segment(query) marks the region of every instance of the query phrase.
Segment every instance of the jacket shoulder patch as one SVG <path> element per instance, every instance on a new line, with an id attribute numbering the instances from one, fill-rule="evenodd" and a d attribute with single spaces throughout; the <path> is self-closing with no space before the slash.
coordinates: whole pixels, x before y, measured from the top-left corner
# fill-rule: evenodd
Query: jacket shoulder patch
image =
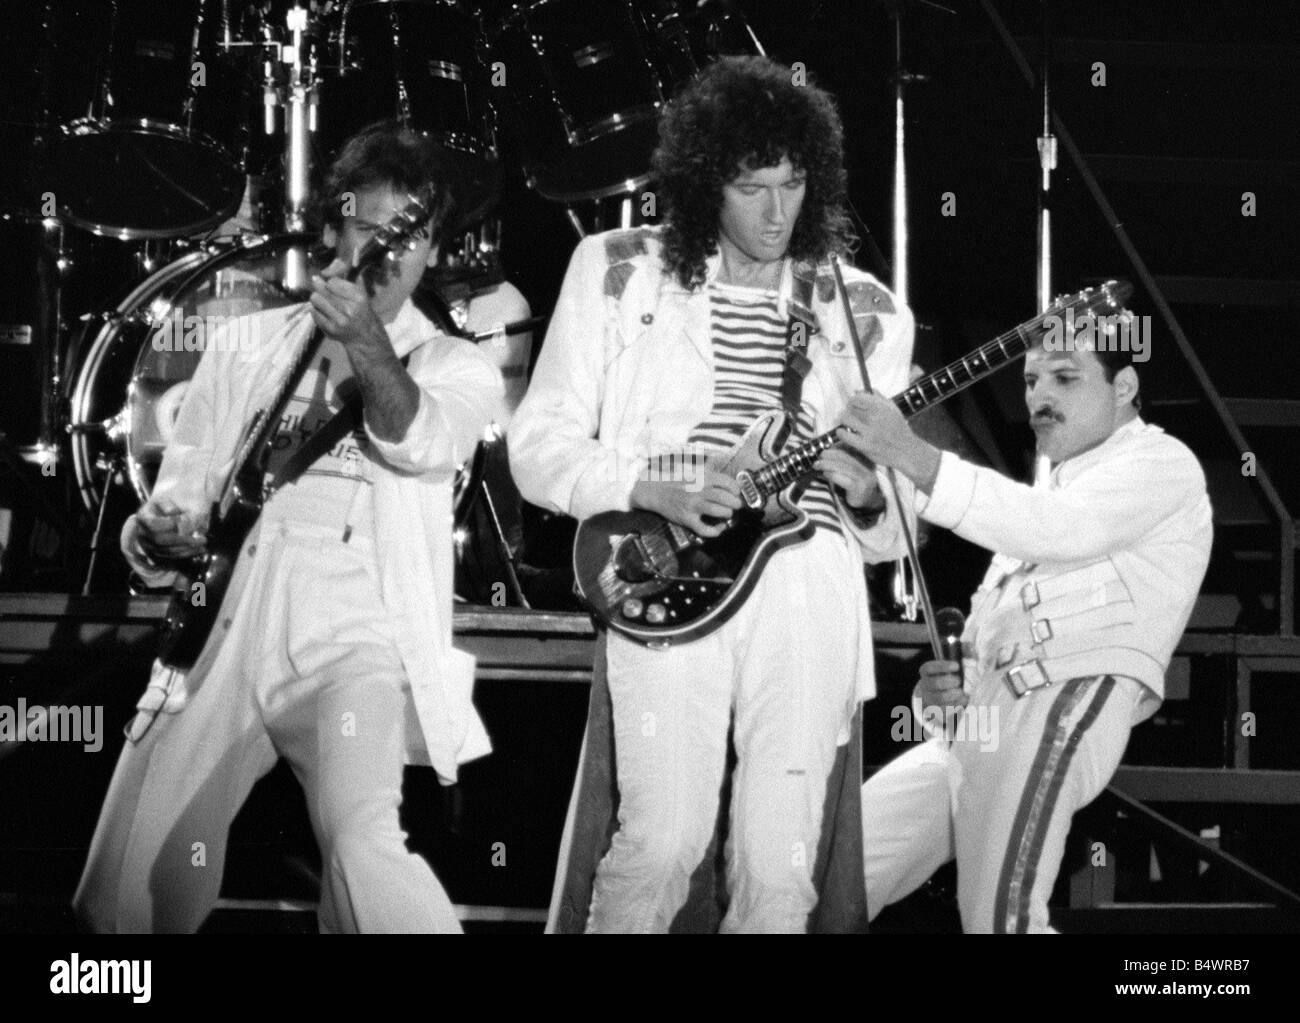
<path id="1" fill-rule="evenodd" d="M 648 250 L 647 240 L 648 232 L 644 229 L 635 228 L 627 230 L 610 231 L 604 241 L 607 260 L 611 265 L 632 260 L 638 256 L 647 254 Z"/>
<path id="2" fill-rule="evenodd" d="M 604 295 L 620 300 L 636 268 L 633 262 L 636 258 L 647 255 L 649 251 L 648 240 L 651 232 L 644 228 L 610 231 L 604 238 L 605 253 L 608 265 L 604 281 Z"/>
<path id="3" fill-rule="evenodd" d="M 607 268 L 604 279 L 604 295 L 616 299 L 621 299 L 626 287 L 636 268 L 631 262 L 617 262 Z"/>
<path id="4" fill-rule="evenodd" d="M 871 314 L 892 314 L 896 312 L 893 296 L 884 288 L 870 280 L 854 280 L 845 282 L 851 306 L 856 315 Z M 836 288 L 833 275 L 825 274 L 817 276 L 818 299 L 823 302 L 832 302 L 835 296 Z"/>

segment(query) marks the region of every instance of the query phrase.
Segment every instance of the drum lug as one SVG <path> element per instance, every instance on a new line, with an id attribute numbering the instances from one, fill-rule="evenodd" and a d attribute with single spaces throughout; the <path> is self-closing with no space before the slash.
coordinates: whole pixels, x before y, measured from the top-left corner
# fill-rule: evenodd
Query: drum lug
<path id="1" fill-rule="evenodd" d="M 116 443 L 124 442 L 129 431 L 128 410 L 124 408 L 113 416 L 98 422 L 69 423 L 66 427 L 67 434 L 99 434 Z M 97 468 L 105 468 L 102 462 L 105 457 L 114 457 L 101 452 L 96 459 Z"/>

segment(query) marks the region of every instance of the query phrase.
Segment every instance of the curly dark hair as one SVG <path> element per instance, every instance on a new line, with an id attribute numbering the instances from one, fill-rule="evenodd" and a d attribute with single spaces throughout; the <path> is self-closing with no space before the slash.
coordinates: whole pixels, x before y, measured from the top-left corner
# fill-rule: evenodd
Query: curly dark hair
<path id="1" fill-rule="evenodd" d="M 704 283 L 706 259 L 717 251 L 718 225 L 723 203 L 723 187 L 744 170 L 776 166 L 786 157 L 807 176 L 805 199 L 791 238 L 789 256 L 818 261 L 835 252 L 849 251 L 853 236 L 843 205 L 846 195 L 842 124 L 831 95 L 812 84 L 795 84 L 792 69 L 764 57 L 723 57 L 706 69 L 665 106 L 659 125 L 660 141 L 652 160 L 652 174 L 665 217 L 663 237 L 665 271 L 690 290 Z"/>

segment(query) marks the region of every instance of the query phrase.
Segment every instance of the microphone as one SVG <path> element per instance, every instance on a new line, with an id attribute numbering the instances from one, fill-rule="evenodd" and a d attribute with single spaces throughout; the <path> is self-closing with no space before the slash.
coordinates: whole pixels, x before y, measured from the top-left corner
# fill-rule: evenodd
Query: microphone
<path id="1" fill-rule="evenodd" d="M 951 607 L 943 607 L 936 612 L 934 618 L 935 632 L 939 635 L 940 659 L 956 662 L 958 679 L 964 684 L 963 646 L 961 638 L 965 623 L 964 615 L 958 609 Z M 945 732 L 950 744 L 956 736 L 956 721 L 961 711 L 949 708 L 945 714 Z"/>
<path id="2" fill-rule="evenodd" d="M 935 630 L 939 636 L 941 659 L 955 661 L 958 665 L 958 674 L 964 683 L 963 663 L 963 647 L 961 637 L 965 624 L 965 618 L 961 611 L 953 607 L 944 607 L 935 612 Z"/>

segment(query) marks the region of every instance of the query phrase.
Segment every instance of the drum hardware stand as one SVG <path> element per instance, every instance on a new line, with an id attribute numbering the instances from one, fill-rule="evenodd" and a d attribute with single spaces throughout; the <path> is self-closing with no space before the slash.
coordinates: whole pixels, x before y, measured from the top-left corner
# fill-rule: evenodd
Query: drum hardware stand
<path id="1" fill-rule="evenodd" d="M 525 595 L 518 578 L 515 563 L 516 557 L 505 537 L 485 474 L 479 483 L 480 491 L 492 522 L 494 537 L 505 566 L 509 584 L 521 607 L 531 610 L 531 605 Z"/>
<path id="2" fill-rule="evenodd" d="M 1042 132 L 1037 141 L 1041 175 L 1038 202 L 1037 277 L 1037 309 L 1041 313 L 1050 306 L 1052 299 L 1052 236 L 1051 213 L 1051 176 L 1057 165 L 1057 140 L 1052 130 L 1052 113 L 1050 87 L 1051 48 L 1050 43 L 1050 0 L 1044 0 L 1042 7 L 1042 53 L 1041 74 Z"/>
<path id="3" fill-rule="evenodd" d="M 261 43 L 226 42 L 224 47 L 255 46 L 269 51 L 263 62 L 263 131 L 266 136 L 274 135 L 277 128 L 276 107 L 284 107 L 284 133 L 283 176 L 284 192 L 280 227 L 284 233 L 304 233 L 307 229 L 307 211 L 311 185 L 312 156 L 309 136 L 317 130 L 319 95 L 316 52 L 313 46 L 304 55 L 304 39 L 308 24 L 308 11 L 296 2 L 286 13 L 286 24 L 292 40 L 286 44 L 273 40 L 270 25 L 263 25 L 264 39 Z M 288 291 L 306 291 L 309 275 L 306 252 L 296 249 L 286 251 L 282 284 Z M 277 64 L 286 65 L 285 84 L 281 89 L 277 73 Z"/>
<path id="4" fill-rule="evenodd" d="M 117 453 L 110 455 L 102 452 L 97 455 L 95 468 L 105 473 L 100 493 L 95 527 L 88 546 L 91 556 L 83 582 L 82 595 L 89 595 L 99 553 L 107 506 L 111 488 L 125 477 L 126 465 L 123 454 Z M 69 435 L 77 433 L 101 433 L 110 440 L 121 443 L 125 441 L 127 411 L 124 409 L 111 417 L 100 422 L 68 423 L 64 431 Z M 94 314 L 89 314 L 82 319 L 92 318 Z"/>
<path id="5" fill-rule="evenodd" d="M 620 229 L 626 230 L 633 227 L 636 219 L 636 195 L 634 190 L 600 199 L 588 200 L 587 206 L 591 212 L 590 218 L 593 225 L 593 232 L 605 231 L 605 217 L 606 205 L 610 200 L 617 199 L 619 203 L 618 225 Z M 565 204 L 565 214 L 580 240 L 586 237 L 588 232 L 580 217 L 572 204 Z"/>
<path id="6" fill-rule="evenodd" d="M 285 106 L 285 128 L 283 228 L 286 232 L 299 233 L 308 230 L 306 212 L 310 194 L 312 162 L 309 136 L 316 131 L 319 94 L 317 79 L 317 59 L 314 50 L 304 59 L 304 34 L 307 28 L 308 14 L 306 9 L 296 3 L 287 13 L 286 22 L 293 42 L 278 49 L 278 59 L 288 68 L 286 88 L 282 95 L 276 86 L 273 60 L 265 63 L 264 98 L 265 113 L 264 124 L 267 134 L 273 134 L 275 124 L 274 105 Z M 308 287 L 309 274 L 305 250 L 291 249 L 285 253 L 283 286 L 292 291 L 304 290 Z"/>
<path id="7" fill-rule="evenodd" d="M 59 429 L 59 415 L 62 386 L 62 347 L 65 331 L 63 312 L 63 283 L 74 266 L 66 247 L 63 221 L 57 218 L 43 218 L 42 227 L 47 239 L 47 248 L 54 253 L 54 273 L 50 296 L 50 308 L 45 311 L 45 334 L 50 339 L 45 367 L 46 379 L 44 392 L 41 397 L 42 408 L 37 460 L 43 464 L 47 460 L 59 461 L 61 452 L 57 440 Z"/>
<path id="8" fill-rule="evenodd" d="M 81 591 L 83 596 L 92 594 L 91 588 L 98 558 L 110 492 L 113 485 L 123 479 L 126 471 L 126 466 L 122 455 L 116 454 L 109 456 L 100 453 L 95 466 L 105 472 L 103 486 L 99 496 L 99 505 L 96 518 L 96 525 L 89 543 L 90 557 Z M 113 422 L 121 417 L 114 417 Z"/>
<path id="9" fill-rule="evenodd" d="M 580 240 L 586 237 L 586 231 L 580 219 L 572 206 L 566 205 L 565 211 L 570 223 Z"/>
<path id="10" fill-rule="evenodd" d="M 894 66 L 890 79 L 894 92 L 895 131 L 893 193 L 893 262 L 892 289 L 900 304 L 909 305 L 909 257 L 910 241 L 907 190 L 905 95 L 908 85 L 929 82 L 929 76 L 908 71 L 904 65 L 903 22 L 907 3 L 919 3 L 950 15 L 957 12 L 930 0 L 885 0 L 894 28 Z M 922 597 L 926 605 L 927 617 L 930 609 L 916 549 L 908 535 L 908 556 L 896 560 L 892 590 L 895 601 L 901 607 L 904 620 L 916 622 Z"/>

